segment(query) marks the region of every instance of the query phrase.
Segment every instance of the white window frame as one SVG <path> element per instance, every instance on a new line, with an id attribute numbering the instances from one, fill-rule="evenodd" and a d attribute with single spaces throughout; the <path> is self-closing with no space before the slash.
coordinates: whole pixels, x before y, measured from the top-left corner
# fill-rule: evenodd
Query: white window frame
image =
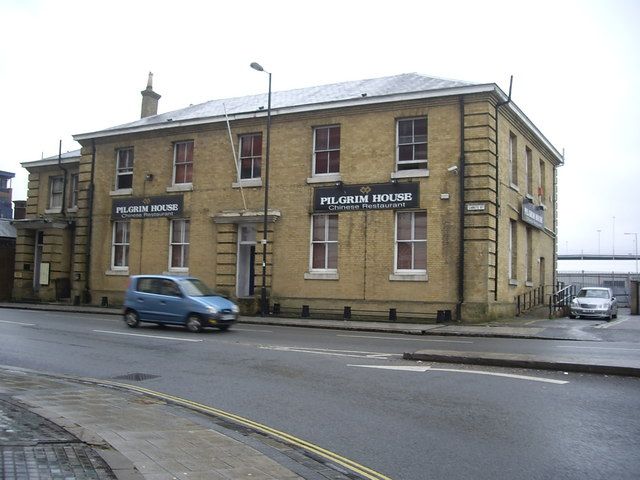
<path id="1" fill-rule="evenodd" d="M 313 128 L 313 142 L 312 165 L 312 178 L 326 178 L 331 177 L 332 181 L 335 176 L 340 176 L 340 167 L 337 172 L 328 172 L 320 173 L 316 172 L 316 157 L 317 153 L 325 153 L 338 152 L 341 156 L 341 127 L 338 123 L 333 125 L 324 125 Z M 317 132 L 324 129 L 328 130 L 338 128 L 340 139 L 338 148 L 321 148 L 319 149 L 316 143 L 317 137 Z"/>
<path id="2" fill-rule="evenodd" d="M 427 271 L 426 259 L 427 237 L 427 214 L 425 210 L 417 210 L 413 211 L 398 211 L 395 213 L 394 232 L 394 273 L 397 275 L 426 275 Z M 398 269 L 398 243 L 410 243 L 412 247 L 412 257 L 411 259 L 412 267 L 415 267 L 415 244 L 420 243 L 424 243 L 425 247 L 425 268 Z M 411 215 L 411 239 L 398 240 L 398 220 L 401 215 Z M 425 226 L 424 239 L 416 238 L 415 223 L 415 213 L 423 213 L 425 216 Z"/>
<path id="3" fill-rule="evenodd" d="M 338 273 L 338 266 L 339 258 L 336 262 L 336 268 L 327 268 L 329 257 L 329 248 L 325 248 L 325 257 L 324 262 L 325 268 L 314 268 L 313 264 L 314 252 L 314 245 L 319 244 L 323 244 L 328 246 L 328 244 L 335 244 L 339 255 L 339 214 L 316 214 L 312 215 L 310 229 L 310 246 L 309 271 L 315 273 Z M 314 226 L 316 219 L 324 216 L 325 219 L 323 240 L 314 240 L 313 234 L 314 232 Z M 328 217 L 335 217 L 337 221 L 337 238 L 333 240 L 328 239 L 329 235 L 329 222 L 327 221 Z"/>
<path id="4" fill-rule="evenodd" d="M 517 147 L 517 136 L 513 132 L 509 132 L 509 174 L 510 176 L 509 181 L 512 186 L 517 187 L 518 185 L 518 170 Z"/>
<path id="5" fill-rule="evenodd" d="M 174 142 L 173 147 L 173 160 L 172 183 L 173 186 L 191 186 L 193 182 L 194 169 L 195 144 L 193 140 L 186 140 L 182 141 Z M 192 182 L 176 182 L 176 173 L 178 165 L 183 166 L 191 164 L 192 178 Z M 183 162 L 177 163 L 177 154 L 179 145 L 185 145 L 190 143 L 192 146 L 192 157 L 190 162 Z"/>
<path id="6" fill-rule="evenodd" d="M 178 272 L 183 273 L 189 271 L 188 262 L 190 246 L 190 219 L 172 219 L 170 223 L 169 241 L 169 245 L 168 268 L 170 272 Z M 181 265 L 177 266 L 172 265 L 174 247 L 179 247 L 180 249 Z M 181 226 L 180 237 L 179 241 L 174 242 L 173 239 L 174 230 L 179 222 Z M 188 225 L 188 229 L 184 227 Z"/>
<path id="7" fill-rule="evenodd" d="M 116 149 L 116 176 L 114 188 L 116 192 L 123 191 L 131 191 L 133 184 L 134 155 L 134 151 L 133 147 L 127 147 L 123 148 Z M 131 185 L 128 187 L 122 187 L 119 180 L 123 177 L 131 177 Z M 126 153 L 126 156 L 122 159 L 126 161 L 124 166 L 121 165 L 121 155 Z M 130 166 L 125 165 L 129 160 L 130 162 Z"/>
<path id="8" fill-rule="evenodd" d="M 396 120 L 396 155 L 395 170 L 397 173 L 418 171 L 416 172 L 423 172 L 428 171 L 428 119 L 426 115 L 424 116 L 406 118 L 400 118 Z M 417 120 L 424 120 L 425 122 L 426 133 L 424 142 L 415 141 L 415 123 L 412 123 L 412 142 L 400 144 L 400 136 L 399 129 L 401 122 L 407 122 L 409 121 L 414 122 Z M 410 161 L 400 161 L 400 147 L 406 145 L 419 145 L 424 143 L 426 151 L 426 158 L 417 160 L 414 159 Z M 424 164 L 424 166 L 417 166 L 414 168 L 400 169 L 399 165 L 409 165 L 411 164 Z"/>
<path id="9" fill-rule="evenodd" d="M 111 271 L 128 271 L 129 267 L 130 239 L 130 229 L 131 225 L 129 220 L 119 220 L 113 222 L 112 231 L 111 254 Z M 116 248 L 124 248 L 124 265 L 116 265 Z M 116 233 L 118 224 L 125 226 L 124 231 L 124 239 L 120 242 L 116 242 Z"/>
<path id="10" fill-rule="evenodd" d="M 238 182 L 254 182 L 257 180 L 261 180 L 262 172 L 262 153 L 258 156 L 254 155 L 252 138 L 259 135 L 262 143 L 262 132 L 256 132 L 254 133 L 249 133 L 240 135 L 238 145 Z M 251 172 L 252 171 L 251 177 L 247 177 L 245 178 L 241 177 L 242 173 L 242 158 L 250 158 L 252 162 Z M 251 139 L 251 155 L 248 157 L 242 157 L 242 150 L 244 139 Z M 256 160 L 259 166 L 260 175 L 255 176 L 255 170 Z M 261 153 L 262 151 L 262 145 L 261 146 Z"/>
<path id="11" fill-rule="evenodd" d="M 517 221 L 510 218 L 509 223 L 509 256 L 508 271 L 509 281 L 511 285 L 517 285 L 517 266 L 518 262 L 517 247 Z"/>
<path id="12" fill-rule="evenodd" d="M 64 200 L 63 198 L 64 184 L 64 176 L 60 175 L 58 176 L 53 176 L 49 177 L 49 201 L 47 210 L 54 211 L 61 211 Z"/>

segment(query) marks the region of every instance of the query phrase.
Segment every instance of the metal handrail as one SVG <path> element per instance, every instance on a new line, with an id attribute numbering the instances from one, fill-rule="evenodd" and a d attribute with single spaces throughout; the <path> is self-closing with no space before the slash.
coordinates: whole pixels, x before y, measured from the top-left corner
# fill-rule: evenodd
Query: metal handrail
<path id="1" fill-rule="evenodd" d="M 559 309 L 565 309 L 569 307 L 571 300 L 575 297 L 576 291 L 576 286 L 572 285 L 564 286 L 564 284 L 558 284 L 558 287 L 564 287 L 559 290 L 550 296 L 549 305 L 549 317 L 551 318 L 555 312 Z"/>

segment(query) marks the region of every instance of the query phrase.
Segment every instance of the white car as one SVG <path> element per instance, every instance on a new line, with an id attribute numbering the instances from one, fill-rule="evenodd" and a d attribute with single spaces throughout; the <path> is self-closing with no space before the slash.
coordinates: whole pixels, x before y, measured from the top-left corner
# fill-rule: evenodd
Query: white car
<path id="1" fill-rule="evenodd" d="M 585 287 L 580 290 L 575 298 L 571 301 L 569 318 L 573 319 L 581 317 L 586 317 L 605 318 L 609 320 L 617 317 L 618 308 L 617 301 L 610 288 L 594 287 Z"/>

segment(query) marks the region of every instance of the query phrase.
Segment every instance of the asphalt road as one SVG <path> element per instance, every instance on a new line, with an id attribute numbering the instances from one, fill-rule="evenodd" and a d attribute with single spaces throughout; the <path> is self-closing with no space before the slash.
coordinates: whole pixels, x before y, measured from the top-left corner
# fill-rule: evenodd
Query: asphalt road
<path id="1" fill-rule="evenodd" d="M 194 335 L 180 329 L 149 326 L 134 330 L 112 316 L 89 315 L 0 309 L 0 364 L 103 379 L 113 379 L 176 395 L 240 415 L 317 444 L 396 479 L 548 479 L 638 478 L 640 474 L 640 379 L 633 378 L 435 364 L 430 365 L 402 360 L 403 352 L 428 348 L 488 350 L 507 347 L 519 352 L 528 349 L 574 348 L 587 343 L 457 337 L 421 337 L 270 326 L 238 325 L 229 332 L 212 331 Z M 143 374 L 147 379 L 141 382 L 126 379 L 127 374 Z M 607 347 L 634 348 L 633 344 L 626 346 L 607 342 Z"/>

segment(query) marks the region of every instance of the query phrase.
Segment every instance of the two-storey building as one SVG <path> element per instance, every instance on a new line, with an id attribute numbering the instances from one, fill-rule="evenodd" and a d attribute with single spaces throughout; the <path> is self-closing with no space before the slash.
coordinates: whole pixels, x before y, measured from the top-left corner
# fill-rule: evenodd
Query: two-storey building
<path id="1" fill-rule="evenodd" d="M 556 244 L 556 168 L 563 163 L 561 155 L 528 118 L 495 84 L 474 84 L 403 73 L 395 76 L 272 93 L 266 259 L 266 285 L 270 304 L 297 310 L 307 305 L 311 312 L 350 309 L 386 315 L 392 308 L 399 318 L 431 318 L 437 310 L 451 310 L 454 318 L 470 321 L 513 314 L 516 296 L 539 286 L 554 284 Z M 37 286 L 42 293 L 42 261 L 49 260 L 51 277 L 68 278 L 71 300 L 118 304 L 131 274 L 168 272 L 196 276 L 255 311 L 261 287 L 268 99 L 266 94 L 213 101 L 157 115 L 158 98 L 150 82 L 143 94 L 142 118 L 132 123 L 74 136 L 83 147 L 65 172 L 65 160 L 23 164 L 30 172 L 29 217 L 19 234 L 15 297 L 32 297 Z M 66 177 L 60 196 L 55 178 Z M 64 207 L 75 201 L 77 212 Z"/>

